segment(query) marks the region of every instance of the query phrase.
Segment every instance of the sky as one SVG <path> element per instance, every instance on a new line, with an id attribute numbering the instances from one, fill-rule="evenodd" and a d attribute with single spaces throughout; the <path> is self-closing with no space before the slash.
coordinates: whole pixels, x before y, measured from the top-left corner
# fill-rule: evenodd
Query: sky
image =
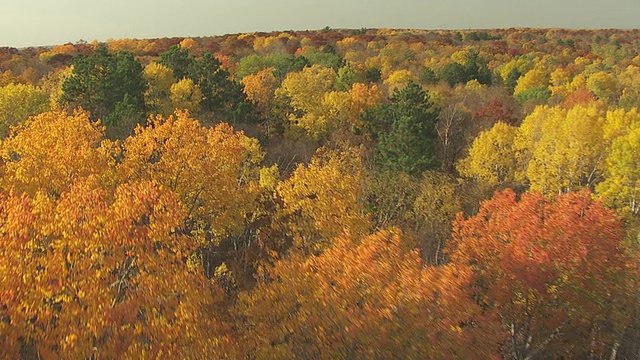
<path id="1" fill-rule="evenodd" d="M 63 44 L 70 42 L 130 38 L 145 38 L 206 36 L 258 31 L 295 30 L 314 30 L 328 26 L 332 28 L 471 29 L 508 28 L 514 27 L 555 28 L 613 28 L 628 29 L 640 27 L 640 0 L 439 0 L 253 0 L 109 0 L 0 0 L 0 46 L 22 47 Z"/>

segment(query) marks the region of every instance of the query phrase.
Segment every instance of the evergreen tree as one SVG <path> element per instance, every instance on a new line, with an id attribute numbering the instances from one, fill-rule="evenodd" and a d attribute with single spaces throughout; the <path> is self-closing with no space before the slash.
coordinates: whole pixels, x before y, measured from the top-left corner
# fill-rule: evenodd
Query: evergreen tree
<path id="1" fill-rule="evenodd" d="M 126 136 L 143 117 L 145 108 L 144 95 L 147 86 L 143 78 L 143 69 L 139 61 L 134 58 L 130 53 L 123 51 L 113 54 L 104 47 L 100 47 L 90 56 L 81 55 L 74 60 L 72 75 L 65 80 L 62 85 L 62 102 L 72 107 L 81 107 L 90 112 L 92 119 L 102 119 L 106 126 L 108 134 L 118 133 Z"/>
<path id="2" fill-rule="evenodd" d="M 372 137 L 377 140 L 376 163 L 381 169 L 394 172 L 400 171 L 417 176 L 427 169 L 435 168 L 439 165 L 436 156 L 436 142 L 437 138 L 436 125 L 439 111 L 430 103 L 428 93 L 411 80 L 403 90 L 396 89 L 388 104 L 379 105 L 365 114 L 365 119 Z"/>

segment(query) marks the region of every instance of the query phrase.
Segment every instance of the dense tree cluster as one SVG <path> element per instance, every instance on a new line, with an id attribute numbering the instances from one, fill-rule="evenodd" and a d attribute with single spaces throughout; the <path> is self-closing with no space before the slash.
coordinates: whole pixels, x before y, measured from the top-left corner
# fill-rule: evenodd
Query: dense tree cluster
<path id="1" fill-rule="evenodd" d="M 304 359 L 532 359 L 545 358 L 631 359 L 640 355 L 640 307 L 638 287 L 640 252 L 640 76 L 639 31 L 535 29 L 469 31 L 327 30 L 237 34 L 213 37 L 82 42 L 44 48 L 0 49 L 0 347 L 5 358 Z"/>

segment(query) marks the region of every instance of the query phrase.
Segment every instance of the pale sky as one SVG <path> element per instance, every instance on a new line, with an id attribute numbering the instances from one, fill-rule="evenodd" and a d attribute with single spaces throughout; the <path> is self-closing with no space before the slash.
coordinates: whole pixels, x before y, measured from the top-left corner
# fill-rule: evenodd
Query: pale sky
<path id="1" fill-rule="evenodd" d="M 403 0 L 325 0 L 321 1 L 301 0 L 193 0 L 170 1 L 165 0 L 0 0 L 0 46 L 18 47 L 61 44 L 70 42 L 128 38 L 143 38 L 205 36 L 257 31 L 292 30 L 314 30 L 329 26 L 333 28 L 472 29 L 523 27 L 601 28 L 618 28 L 627 29 L 640 27 L 640 0 Z"/>

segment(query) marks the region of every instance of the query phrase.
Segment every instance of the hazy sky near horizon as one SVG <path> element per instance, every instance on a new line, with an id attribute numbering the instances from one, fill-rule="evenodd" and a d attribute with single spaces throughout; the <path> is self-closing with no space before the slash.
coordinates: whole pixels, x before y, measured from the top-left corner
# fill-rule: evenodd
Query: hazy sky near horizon
<path id="1" fill-rule="evenodd" d="M 0 0 L 0 46 L 18 47 L 61 44 L 69 42 L 130 38 L 147 38 L 220 35 L 230 33 L 259 31 L 320 29 L 326 27 L 341 28 L 477 29 L 523 27 L 602 28 L 639 28 L 640 0 L 475 0 L 325 0 L 321 1 L 301 0 L 124 0 Z"/>

